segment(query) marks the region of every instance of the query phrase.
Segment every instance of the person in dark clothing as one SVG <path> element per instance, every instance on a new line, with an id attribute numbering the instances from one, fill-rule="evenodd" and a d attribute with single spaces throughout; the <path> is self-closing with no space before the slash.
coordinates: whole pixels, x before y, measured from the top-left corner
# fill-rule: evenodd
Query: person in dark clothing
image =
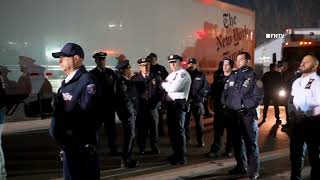
<path id="1" fill-rule="evenodd" d="M 117 114 L 119 118 L 122 123 L 124 135 L 123 149 L 122 153 L 123 163 L 124 166 L 130 168 L 136 167 L 139 161 L 132 159 L 132 153 L 134 142 L 135 136 L 136 110 L 136 99 L 137 95 L 136 88 L 131 79 L 131 67 L 128 59 L 119 63 L 116 67 L 118 70 L 119 76 L 116 81 L 116 108 Z"/>
<path id="2" fill-rule="evenodd" d="M 132 81 L 133 81 L 137 88 L 138 99 L 137 112 L 137 120 L 136 124 L 138 145 L 140 149 L 140 155 L 145 155 L 146 141 L 148 135 L 150 138 L 151 154 L 159 154 L 160 152 L 158 148 L 158 127 L 159 119 L 158 110 L 161 104 L 161 99 L 162 91 L 160 87 L 162 80 L 160 76 L 156 74 L 150 72 L 150 63 L 148 59 L 142 58 L 137 61 L 138 65 L 139 63 L 140 72 L 132 77 Z"/>
<path id="3" fill-rule="evenodd" d="M 262 122 L 265 122 L 266 120 L 268 109 L 271 101 L 273 105 L 275 112 L 276 123 L 281 124 L 281 122 L 279 114 L 279 99 L 278 94 L 281 88 L 282 79 L 281 77 L 281 73 L 275 70 L 276 66 L 273 62 L 269 67 L 270 71 L 265 73 L 262 78 L 263 85 L 264 89 L 264 97 L 263 104 L 264 102 L 263 117 Z"/>
<path id="4" fill-rule="evenodd" d="M 165 80 L 168 75 L 168 72 L 165 67 L 159 64 L 158 63 L 157 58 L 157 54 L 153 53 L 151 53 L 147 56 L 147 60 L 148 58 L 150 62 L 150 71 L 151 73 L 159 75 L 161 77 L 162 81 Z M 158 110 L 159 118 L 159 123 L 158 127 L 159 135 L 161 136 L 165 135 L 165 131 L 164 129 L 165 123 L 165 119 L 167 111 L 165 106 L 164 104 L 166 103 L 162 102 Z"/>
<path id="5" fill-rule="evenodd" d="M 281 72 L 282 77 L 282 81 L 284 88 L 285 91 L 287 95 L 286 96 L 285 102 L 288 102 L 288 99 L 291 93 L 292 83 L 293 85 L 294 80 L 295 80 L 301 76 L 301 73 L 295 69 L 291 68 L 288 67 L 288 62 L 284 62 L 282 65 L 282 74 Z M 290 118 L 288 110 L 288 103 L 285 103 L 286 120 L 286 124 L 283 124 L 282 126 L 282 130 L 287 130 L 288 127 L 290 127 Z"/>
<path id="6" fill-rule="evenodd" d="M 191 57 L 188 61 L 188 66 L 187 71 L 190 75 L 192 81 L 189 94 L 189 99 L 188 99 L 190 106 L 190 110 L 186 113 L 185 124 L 185 131 L 186 141 L 188 144 L 191 140 L 190 133 L 190 127 L 189 127 L 191 119 L 191 114 L 192 112 L 195 122 L 196 128 L 197 146 L 200 147 L 204 147 L 203 137 L 204 133 L 204 128 L 203 123 L 201 117 L 204 113 L 204 107 L 203 102 L 209 91 L 209 85 L 205 75 L 197 70 L 197 60 Z"/>
<path id="7" fill-rule="evenodd" d="M 230 126 L 229 128 L 230 121 L 229 116 L 225 114 L 224 113 L 222 105 L 220 101 L 222 93 L 224 89 L 225 84 L 227 81 L 229 77 L 233 73 L 232 69 L 234 65 L 234 61 L 230 59 L 224 59 L 224 60 L 220 62 L 223 62 L 223 71 L 220 73 L 215 75 L 215 78 L 213 83 L 211 87 L 211 91 L 214 102 L 214 112 L 215 110 L 214 117 L 213 125 L 214 133 L 214 138 L 210 151 L 205 155 L 210 158 L 214 158 L 219 157 L 219 153 L 223 140 L 224 131 L 226 128 L 227 132 L 227 140 L 225 146 L 225 151 L 224 156 L 231 156 L 232 148 L 231 138 L 230 131 Z"/>
<path id="8" fill-rule="evenodd" d="M 112 155 L 120 155 L 120 154 L 117 149 L 116 143 L 117 135 L 116 131 L 115 114 L 115 108 L 113 103 L 115 102 L 115 93 L 114 88 L 117 77 L 113 70 L 104 66 L 106 66 L 106 59 L 107 53 L 101 52 L 93 54 L 93 58 L 94 58 L 97 65 L 95 68 L 90 71 L 90 73 L 94 75 L 97 80 L 102 91 L 102 100 L 100 106 L 99 104 L 100 109 L 99 111 L 101 115 L 98 117 L 102 118 L 102 120 L 108 140 L 108 146 Z"/>
<path id="9" fill-rule="evenodd" d="M 59 58 L 59 63 L 62 69 L 67 76 L 59 89 L 54 102 L 54 110 L 50 127 L 50 134 L 63 151 L 63 171 L 65 180 L 78 179 L 89 179 L 96 180 L 100 179 L 100 170 L 97 152 L 95 146 L 97 142 L 97 132 L 100 126 L 100 122 L 96 116 L 100 97 L 99 96 L 99 90 L 95 78 L 87 71 L 83 65 L 84 53 L 82 49 L 79 45 L 72 43 L 68 43 L 58 52 L 52 54 L 54 58 Z"/>
<path id="10" fill-rule="evenodd" d="M 153 53 L 150 53 L 147 57 L 147 58 L 150 62 L 151 67 L 150 68 L 150 72 L 160 75 L 160 76 L 162 80 L 166 79 L 167 75 L 168 77 L 168 72 L 165 67 L 159 64 L 158 63 L 157 58 L 157 54 Z"/>
<path id="11" fill-rule="evenodd" d="M 257 108 L 262 100 L 263 98 L 263 86 L 262 82 L 252 68 L 247 65 L 251 58 L 250 54 L 246 52 L 241 52 L 237 57 L 236 65 L 237 67 L 237 71 L 231 75 L 225 85 L 225 88 L 221 97 L 221 104 L 223 105 L 225 113 L 231 116 L 230 125 L 231 129 L 230 129 L 235 158 L 238 164 L 233 169 L 229 171 L 229 174 L 247 174 L 247 166 L 248 168 L 248 175 L 250 179 L 257 179 L 259 176 L 259 158 L 258 135 L 257 112 Z"/>

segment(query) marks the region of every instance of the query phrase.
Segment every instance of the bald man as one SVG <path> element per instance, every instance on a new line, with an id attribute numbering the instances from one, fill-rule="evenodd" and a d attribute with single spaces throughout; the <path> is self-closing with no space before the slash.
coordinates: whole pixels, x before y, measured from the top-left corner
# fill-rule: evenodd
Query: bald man
<path id="1" fill-rule="evenodd" d="M 301 77 L 294 81 L 292 88 L 291 97 L 289 101 L 288 108 L 289 114 L 293 120 L 292 133 L 290 139 L 290 149 L 291 171 L 291 180 L 301 179 L 301 171 L 303 167 L 304 158 L 306 146 L 308 150 L 309 160 L 311 167 L 311 179 L 320 179 L 320 166 L 319 149 L 320 143 L 319 139 L 320 115 L 320 78 L 316 73 L 318 66 L 319 62 L 316 57 L 311 55 L 306 55 L 303 59 L 298 70 L 302 73 Z"/>

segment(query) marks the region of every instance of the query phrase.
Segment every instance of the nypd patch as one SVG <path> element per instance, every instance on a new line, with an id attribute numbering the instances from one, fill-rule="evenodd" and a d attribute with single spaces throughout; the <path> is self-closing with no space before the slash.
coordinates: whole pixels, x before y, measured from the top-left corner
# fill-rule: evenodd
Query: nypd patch
<path id="1" fill-rule="evenodd" d="M 186 77 L 186 73 L 181 73 L 180 77 L 181 75 L 181 78 L 185 78 Z"/>
<path id="2" fill-rule="evenodd" d="M 95 94 L 96 92 L 96 86 L 94 84 L 91 84 L 87 85 L 87 92 L 90 94 Z"/>

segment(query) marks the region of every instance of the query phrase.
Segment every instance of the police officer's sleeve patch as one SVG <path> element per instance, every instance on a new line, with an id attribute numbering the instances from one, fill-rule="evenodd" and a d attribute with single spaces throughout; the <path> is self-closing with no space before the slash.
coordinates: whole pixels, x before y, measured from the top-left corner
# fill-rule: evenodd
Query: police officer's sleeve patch
<path id="1" fill-rule="evenodd" d="M 186 73 L 181 73 L 181 78 L 185 78 L 186 77 Z"/>
<path id="2" fill-rule="evenodd" d="M 257 80 L 256 83 L 257 87 L 262 88 L 263 86 L 263 84 L 261 80 Z"/>
<path id="3" fill-rule="evenodd" d="M 96 86 L 94 84 L 91 84 L 87 85 L 87 92 L 90 94 L 95 94 L 96 92 Z"/>

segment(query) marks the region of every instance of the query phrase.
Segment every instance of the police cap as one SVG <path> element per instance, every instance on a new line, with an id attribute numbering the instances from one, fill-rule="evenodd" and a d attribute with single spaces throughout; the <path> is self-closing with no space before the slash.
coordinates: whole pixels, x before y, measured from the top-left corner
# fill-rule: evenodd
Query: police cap
<path id="1" fill-rule="evenodd" d="M 177 60 L 181 62 L 183 59 L 182 57 L 178 55 L 173 54 L 169 56 L 168 57 L 168 61 L 169 63 L 174 62 L 178 61 Z"/>
<path id="2" fill-rule="evenodd" d="M 93 56 L 94 59 L 105 59 L 107 55 L 107 53 L 103 52 L 97 52 L 99 53 L 95 53 Z"/>
<path id="3" fill-rule="evenodd" d="M 189 58 L 187 64 L 197 64 L 197 60 L 194 58 Z"/>
<path id="4" fill-rule="evenodd" d="M 71 57 L 77 55 L 81 58 L 84 58 L 84 52 L 82 48 L 78 44 L 73 43 L 69 43 L 65 44 L 63 48 L 62 48 L 60 52 L 51 53 L 54 58 L 67 57 Z"/>
<path id="5" fill-rule="evenodd" d="M 146 57 L 149 58 L 157 58 L 157 54 L 153 53 L 151 53 Z"/>
<path id="6" fill-rule="evenodd" d="M 130 64 L 129 65 L 129 60 L 125 60 L 121 62 L 114 68 L 119 69 L 126 69 Z"/>
<path id="7" fill-rule="evenodd" d="M 148 62 L 150 62 L 149 59 L 145 58 L 142 58 L 138 60 L 137 63 L 140 64 Z"/>

